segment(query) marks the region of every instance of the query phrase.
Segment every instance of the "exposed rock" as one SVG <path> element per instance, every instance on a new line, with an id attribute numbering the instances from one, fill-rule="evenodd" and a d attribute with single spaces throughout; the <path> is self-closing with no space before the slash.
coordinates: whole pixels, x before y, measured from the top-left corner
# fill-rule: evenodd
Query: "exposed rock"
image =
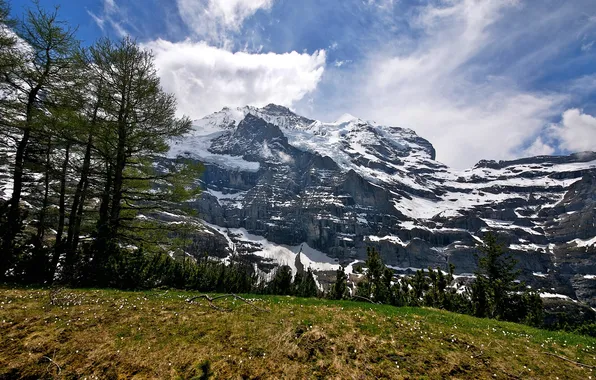
<path id="1" fill-rule="evenodd" d="M 217 233 L 232 236 L 227 231 L 242 229 L 271 243 L 295 248 L 303 243 L 321 252 L 319 258 L 305 260 L 297 259 L 295 250 L 289 260 L 270 257 L 261 261 L 263 269 L 276 262 L 304 268 L 321 259 L 344 266 L 366 258 L 366 247 L 371 246 L 378 248 L 386 263 L 396 268 L 448 267 L 449 263 L 456 264 L 456 273 L 472 273 L 477 266 L 476 245 L 489 229 L 496 231 L 499 238 L 518 260 L 523 279 L 534 286 L 589 302 L 596 307 L 595 283 L 590 276 L 596 275 L 596 152 L 587 152 L 564 156 L 541 156 L 508 161 L 480 161 L 474 168 L 463 171 L 453 170 L 435 160 L 435 151 L 431 144 L 408 129 L 382 126 L 352 117 L 345 117 L 334 123 L 323 123 L 299 116 L 285 107 L 270 105 L 263 108 L 246 107 L 234 110 L 226 109 L 195 122 L 195 129 L 187 139 L 172 144 L 171 156 L 184 155 L 205 162 L 206 170 L 201 180 L 205 191 L 199 199 L 190 203 L 205 221 L 223 228 Z M 258 255 L 264 243 L 232 237 L 236 254 Z"/>

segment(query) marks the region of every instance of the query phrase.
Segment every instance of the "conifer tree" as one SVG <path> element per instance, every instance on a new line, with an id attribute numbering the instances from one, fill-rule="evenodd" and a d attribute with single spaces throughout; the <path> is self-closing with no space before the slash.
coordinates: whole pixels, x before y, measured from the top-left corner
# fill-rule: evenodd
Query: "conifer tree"
<path id="1" fill-rule="evenodd" d="M 290 267 L 286 265 L 281 265 L 283 266 L 278 267 L 273 278 L 269 284 L 269 292 L 272 294 L 285 295 L 289 295 L 292 291 L 292 271 Z"/>
<path id="2" fill-rule="evenodd" d="M 357 289 L 357 295 L 368 298 L 371 297 L 378 302 L 388 302 L 391 298 L 391 280 L 393 272 L 385 266 L 378 251 L 374 248 L 367 247 L 367 251 L 366 270 L 365 280 L 360 282 Z"/>
<path id="3" fill-rule="evenodd" d="M 0 80 L 3 80 L 4 74 L 13 70 L 15 66 L 19 64 L 21 56 L 17 50 L 17 39 L 15 33 L 11 30 L 16 26 L 16 22 L 10 18 L 10 8 L 8 4 L 5 0 L 0 0 L 0 74 L 2 74 L 2 78 Z"/>
<path id="4" fill-rule="evenodd" d="M 488 232 L 483 239 L 483 244 L 478 247 L 482 254 L 479 260 L 479 264 L 476 273 L 476 279 L 472 289 L 472 296 L 475 307 L 475 314 L 478 316 L 487 316 L 491 318 L 509 319 L 508 315 L 516 312 L 511 309 L 516 307 L 512 301 L 512 299 L 521 288 L 520 283 L 515 281 L 519 273 L 515 268 L 517 262 L 513 257 L 508 254 L 492 232 Z"/>
<path id="5" fill-rule="evenodd" d="M 339 300 L 346 298 L 348 294 L 347 283 L 347 276 L 343 267 L 341 266 L 336 272 L 336 279 L 332 287 L 330 292 L 330 296 L 332 299 Z"/>
<path id="6" fill-rule="evenodd" d="M 48 103 L 52 102 L 62 88 L 67 86 L 73 72 L 72 68 L 78 43 L 74 36 L 74 30 L 58 18 L 58 9 L 51 12 L 45 10 L 36 2 L 36 8 L 28 10 L 24 22 L 18 24 L 15 30 L 21 42 L 13 50 L 20 56 L 16 59 L 20 64 L 6 65 L 4 45 L 2 49 L 2 87 L 0 93 L 7 94 L 2 100 L 2 110 L 4 115 L 2 123 L 3 134 L 15 138 L 15 149 L 12 167 L 12 195 L 2 211 L 5 216 L 2 234 L 2 250 L 0 275 L 4 274 L 5 269 L 14 261 L 15 240 L 21 229 L 22 217 L 20 205 L 27 167 L 29 146 L 42 126 L 41 117 L 46 111 Z"/>
<path id="7" fill-rule="evenodd" d="M 294 282 L 296 285 L 298 291 L 294 294 L 300 297 L 317 297 L 318 288 L 312 271 L 309 267 L 306 272 L 302 275 L 300 281 L 295 278 Z"/>
<path id="8" fill-rule="evenodd" d="M 182 135 L 190 130 L 190 119 L 175 117 L 176 103 L 173 95 L 163 92 L 156 70 L 152 53 L 140 48 L 136 41 L 126 37 L 116 43 L 104 38 L 89 49 L 93 68 L 101 86 L 99 112 L 104 120 L 95 127 L 99 128 L 94 145 L 103 163 L 101 200 L 93 250 L 94 268 L 105 275 L 105 266 L 121 245 L 131 245 L 148 249 L 155 248 L 159 242 L 167 237 L 164 227 L 154 220 L 137 218 L 140 213 L 148 213 L 161 209 L 169 202 L 179 202 L 193 195 L 198 186 L 193 186 L 200 168 L 186 161 L 174 162 L 162 161 L 168 166 L 158 173 L 153 163 L 160 160 L 168 150 L 168 140 Z"/>

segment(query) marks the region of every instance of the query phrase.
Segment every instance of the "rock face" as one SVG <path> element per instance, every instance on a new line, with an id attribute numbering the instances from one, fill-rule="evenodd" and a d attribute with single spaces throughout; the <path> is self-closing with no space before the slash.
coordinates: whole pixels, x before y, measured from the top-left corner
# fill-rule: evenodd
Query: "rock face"
<path id="1" fill-rule="evenodd" d="M 203 220 L 228 241 L 228 252 L 261 256 L 265 261 L 288 264 L 295 269 L 307 265 L 319 270 L 332 270 L 339 265 L 348 266 L 366 258 L 366 247 L 373 246 L 380 251 L 386 263 L 397 270 L 455 265 L 458 273 L 471 273 L 476 269 L 475 245 L 490 228 L 518 259 L 524 280 L 546 292 L 562 294 L 596 304 L 596 152 L 587 152 L 564 156 L 542 156 L 509 161 L 481 161 L 471 170 L 457 171 L 435 161 L 435 151 L 431 144 L 408 129 L 383 126 L 347 115 L 332 123 L 324 123 L 299 116 L 282 106 L 270 105 L 263 108 L 225 109 L 196 122 L 193 132 L 182 140 L 171 142 L 171 157 L 182 155 L 204 162 L 207 170 L 201 180 L 205 193 L 191 203 Z"/>

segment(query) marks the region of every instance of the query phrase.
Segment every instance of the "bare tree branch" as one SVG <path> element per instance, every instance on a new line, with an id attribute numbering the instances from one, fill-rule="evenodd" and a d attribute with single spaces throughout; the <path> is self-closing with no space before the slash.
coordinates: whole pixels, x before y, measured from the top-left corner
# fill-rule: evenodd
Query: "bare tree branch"
<path id="1" fill-rule="evenodd" d="M 563 356 L 547 352 L 543 352 L 544 354 L 552 356 L 560 359 L 574 364 L 579 366 L 592 369 L 596 369 L 596 366 L 584 364 L 579 362 L 574 361 Z"/>

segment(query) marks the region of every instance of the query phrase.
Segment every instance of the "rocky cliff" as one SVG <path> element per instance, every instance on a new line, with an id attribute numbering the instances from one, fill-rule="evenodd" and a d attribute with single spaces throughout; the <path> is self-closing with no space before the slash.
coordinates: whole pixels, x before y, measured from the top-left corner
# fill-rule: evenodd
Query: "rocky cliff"
<path id="1" fill-rule="evenodd" d="M 205 222 L 204 247 L 215 246 L 208 241 L 228 242 L 216 254 L 221 257 L 231 254 L 247 255 L 255 258 L 259 267 L 265 272 L 276 264 L 288 264 L 295 270 L 309 265 L 324 278 L 326 272 L 343 265 L 350 271 L 353 264 L 366 258 L 366 247 L 373 246 L 380 251 L 386 263 L 396 270 L 405 272 L 430 266 L 445 268 L 452 262 L 461 276 L 472 273 L 476 266 L 475 245 L 490 228 L 518 259 L 524 280 L 548 294 L 556 294 L 586 301 L 596 307 L 596 152 L 587 152 L 564 156 L 542 156 L 509 161 L 481 161 L 473 168 L 462 171 L 454 170 L 436 161 L 434 147 L 411 130 L 381 125 L 346 115 L 333 123 L 324 123 L 299 116 L 284 107 L 271 105 L 261 108 L 225 109 L 195 122 L 193 133 L 171 144 L 170 155 L 191 157 L 204 163 L 207 169 L 200 182 L 205 192 L 191 203 Z"/>

